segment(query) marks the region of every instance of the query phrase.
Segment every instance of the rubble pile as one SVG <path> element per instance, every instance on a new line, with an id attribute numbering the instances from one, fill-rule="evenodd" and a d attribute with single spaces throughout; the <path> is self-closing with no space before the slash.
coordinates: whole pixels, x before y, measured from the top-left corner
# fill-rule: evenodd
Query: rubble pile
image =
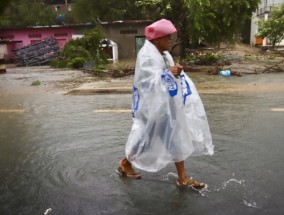
<path id="1" fill-rule="evenodd" d="M 55 38 L 53 37 L 49 37 L 39 42 L 13 50 L 14 57 L 16 61 L 17 66 L 32 66 L 43 65 L 48 64 L 51 60 L 53 58 L 57 56 L 59 52 L 60 49 L 58 44 Z"/>

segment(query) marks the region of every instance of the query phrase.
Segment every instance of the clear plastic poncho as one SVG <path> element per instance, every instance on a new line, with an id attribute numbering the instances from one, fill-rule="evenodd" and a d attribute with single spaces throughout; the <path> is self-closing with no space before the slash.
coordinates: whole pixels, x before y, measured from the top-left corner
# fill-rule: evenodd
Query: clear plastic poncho
<path id="1" fill-rule="evenodd" d="M 190 78 L 183 72 L 177 80 L 170 71 L 169 66 L 175 65 L 171 56 L 167 51 L 162 55 L 152 43 L 146 40 L 137 57 L 133 87 L 132 109 L 133 119 L 133 124 L 126 146 L 126 157 L 136 168 L 151 172 L 156 172 L 164 167 L 169 163 L 183 161 L 189 156 L 206 155 L 213 155 L 214 151 L 211 135 L 205 111 L 202 102 L 194 85 Z"/>

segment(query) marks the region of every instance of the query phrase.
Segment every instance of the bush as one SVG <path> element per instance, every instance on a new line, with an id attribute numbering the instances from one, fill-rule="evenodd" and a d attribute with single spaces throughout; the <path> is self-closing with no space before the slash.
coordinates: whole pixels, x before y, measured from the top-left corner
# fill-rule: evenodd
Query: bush
<path id="1" fill-rule="evenodd" d="M 51 67 L 56 68 L 65 68 L 67 64 L 67 60 L 65 60 L 61 58 L 55 58 L 51 60 L 50 65 Z"/>
<path id="2" fill-rule="evenodd" d="M 88 50 L 83 47 L 80 45 L 76 45 L 76 43 L 71 43 L 73 42 L 69 43 L 68 43 L 61 54 L 61 55 L 64 59 L 71 60 L 78 57 L 82 57 L 86 59 L 86 60 L 90 60 L 92 59 L 91 55 Z"/>
<path id="3" fill-rule="evenodd" d="M 34 81 L 33 81 L 31 85 L 32 86 L 38 86 L 42 83 L 38 80 Z"/>
<path id="4" fill-rule="evenodd" d="M 101 77 L 106 76 L 108 75 L 107 70 L 108 72 L 107 67 L 108 66 L 104 65 L 100 64 L 102 65 L 97 65 L 97 66 L 91 69 L 91 73 L 94 75 L 99 76 Z"/>
<path id="5" fill-rule="evenodd" d="M 84 63 L 87 61 L 84 57 L 76 57 L 74 58 L 69 61 L 68 60 L 67 66 L 68 68 L 72 68 L 77 69 L 82 68 Z"/>
<path id="6" fill-rule="evenodd" d="M 110 71 L 112 77 L 121 77 L 129 75 L 134 74 L 134 66 L 132 66 L 126 63 L 115 63 L 117 64 L 113 64 L 109 67 L 109 71 Z"/>
<path id="7" fill-rule="evenodd" d="M 84 63 L 88 61 L 94 61 L 98 65 L 103 65 L 107 63 L 107 57 L 105 52 L 100 48 L 101 42 L 104 37 L 101 27 L 97 26 L 96 28 L 86 33 L 83 37 L 79 39 L 71 40 L 66 44 L 63 50 L 56 59 L 52 60 L 51 65 L 52 67 L 61 68 L 67 68 L 65 67 L 71 68 L 78 69 L 82 68 Z"/>

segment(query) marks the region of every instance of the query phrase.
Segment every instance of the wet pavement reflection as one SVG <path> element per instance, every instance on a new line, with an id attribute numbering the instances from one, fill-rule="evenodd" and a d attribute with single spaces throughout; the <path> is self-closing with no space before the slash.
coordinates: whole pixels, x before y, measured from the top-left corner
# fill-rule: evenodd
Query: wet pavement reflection
<path id="1" fill-rule="evenodd" d="M 112 95 L 66 96 L 41 88 L 13 85 L 2 78 L 0 84 L 0 214 L 56 214 L 60 215 L 123 214 L 175 214 L 179 215 L 198 214 L 239 214 L 284 214 L 283 200 L 284 186 L 281 181 L 284 176 L 283 168 L 284 132 L 284 96 L 283 91 L 245 91 L 229 92 L 225 89 L 222 94 L 219 90 L 214 93 L 202 93 L 201 97 L 205 105 L 215 147 L 214 156 L 191 157 L 186 160 L 187 172 L 198 180 L 203 180 L 208 184 L 208 188 L 200 192 L 192 190 L 191 188 L 180 190 L 175 185 L 176 175 L 174 165 L 170 165 L 157 173 L 142 172 L 142 180 L 131 180 L 119 177 L 115 172 L 118 162 L 124 155 L 124 148 L 132 123 L 129 111 L 131 102 L 131 95 Z M 237 84 L 252 84 L 281 83 L 284 79 L 284 74 L 266 74 L 227 79 L 220 79 L 220 83 Z M 207 78 L 193 75 L 194 81 L 201 84 Z M 210 82 L 218 82 L 218 77 L 214 77 Z M 117 110 L 115 111 L 96 111 L 98 110 Z"/>

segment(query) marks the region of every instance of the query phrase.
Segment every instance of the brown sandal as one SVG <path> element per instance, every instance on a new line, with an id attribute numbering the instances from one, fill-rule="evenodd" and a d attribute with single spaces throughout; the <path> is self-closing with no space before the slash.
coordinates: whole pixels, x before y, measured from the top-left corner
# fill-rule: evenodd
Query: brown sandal
<path id="1" fill-rule="evenodd" d="M 186 182 L 184 183 L 180 183 L 178 179 L 176 182 L 176 185 L 179 187 L 183 187 L 181 188 L 187 187 L 191 187 L 197 189 L 202 189 L 206 187 L 206 184 L 205 183 L 196 181 L 191 178 Z"/>
<path id="2" fill-rule="evenodd" d="M 122 167 L 118 167 L 116 170 L 116 171 L 120 176 L 129 178 L 134 179 L 141 179 L 141 177 L 140 173 L 132 171 L 131 172 L 127 172 L 122 169 Z"/>

